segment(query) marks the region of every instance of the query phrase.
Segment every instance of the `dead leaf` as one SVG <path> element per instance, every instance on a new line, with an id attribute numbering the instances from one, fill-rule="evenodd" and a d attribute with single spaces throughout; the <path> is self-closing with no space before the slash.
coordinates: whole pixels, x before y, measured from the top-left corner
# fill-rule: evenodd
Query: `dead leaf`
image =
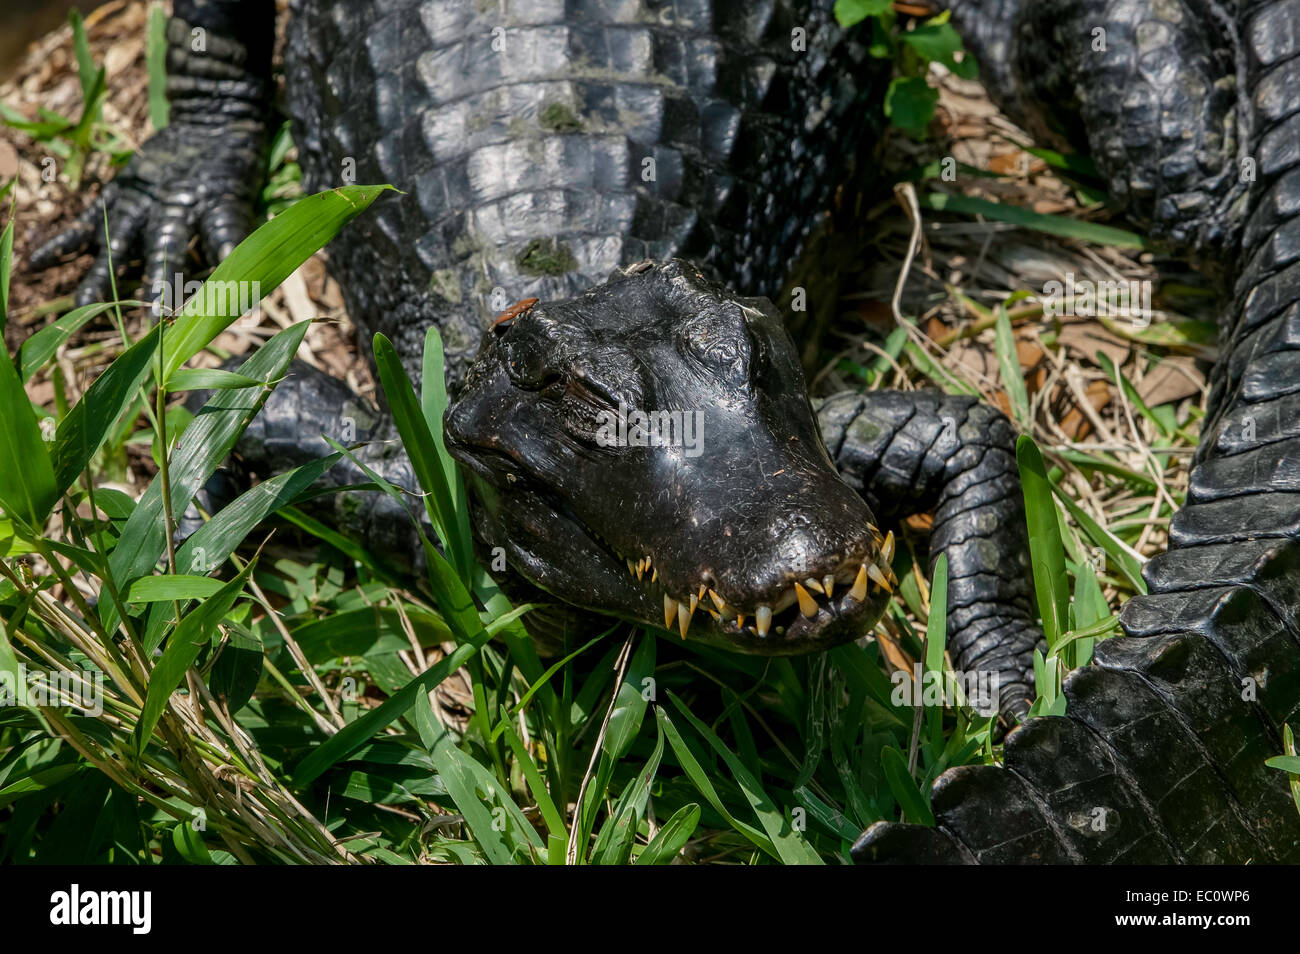
<path id="1" fill-rule="evenodd" d="M 1091 422 L 1086 414 L 1071 400 L 1068 411 L 1060 417 L 1059 424 L 1062 431 L 1074 441 L 1080 441 L 1087 437 L 1093 430 Z M 1109 381 L 1098 379 L 1088 384 L 1085 391 L 1085 396 L 1094 411 L 1101 411 L 1112 400 L 1112 389 Z M 1072 394 L 1067 388 L 1063 393 L 1068 396 Z"/>
<path id="2" fill-rule="evenodd" d="M 1153 365 L 1136 387 L 1139 395 L 1149 407 L 1155 407 L 1199 395 L 1204 383 L 1204 377 L 1194 359 L 1189 356 L 1169 356 Z"/>
<path id="3" fill-rule="evenodd" d="M 1130 347 L 1129 343 L 1108 331 L 1098 323 L 1086 320 L 1067 324 L 1061 330 L 1057 338 L 1060 345 L 1073 351 L 1076 357 L 1092 365 L 1096 365 L 1096 354 L 1099 350 L 1119 366 L 1128 358 Z"/>

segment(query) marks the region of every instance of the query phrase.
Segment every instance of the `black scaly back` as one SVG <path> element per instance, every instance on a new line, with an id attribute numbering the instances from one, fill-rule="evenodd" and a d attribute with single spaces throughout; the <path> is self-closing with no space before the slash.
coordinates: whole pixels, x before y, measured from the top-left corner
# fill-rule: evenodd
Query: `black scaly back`
<path id="1" fill-rule="evenodd" d="M 881 61 L 869 60 L 861 43 L 833 22 L 831 0 L 395 0 L 391 2 L 303 0 L 294 4 L 285 66 L 306 186 L 311 192 L 340 185 L 346 157 L 352 157 L 357 182 L 393 182 L 407 195 L 386 197 L 330 247 L 351 311 L 366 332 L 382 330 L 417 367 L 425 330 L 436 322 L 446 342 L 452 383 L 459 379 L 486 323 L 516 299 L 565 299 L 599 282 L 621 263 L 683 256 L 704 263 L 735 288 L 772 295 L 858 146 L 880 99 Z M 792 50 L 795 28 L 803 30 L 804 51 Z"/>

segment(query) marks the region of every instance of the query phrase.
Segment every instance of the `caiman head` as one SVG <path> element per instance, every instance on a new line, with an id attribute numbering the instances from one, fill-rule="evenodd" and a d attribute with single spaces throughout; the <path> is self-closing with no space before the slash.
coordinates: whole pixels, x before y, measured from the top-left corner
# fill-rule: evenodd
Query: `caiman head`
<path id="1" fill-rule="evenodd" d="M 794 654 L 822 649 L 863 635 L 883 613 L 894 582 L 888 566 L 893 537 L 882 538 L 866 504 L 838 475 L 821 439 L 796 352 L 777 310 L 764 298 L 740 298 L 704 278 L 691 263 L 676 261 L 634 265 L 576 299 L 542 304 L 524 302 L 507 312 L 488 330 L 461 392 L 445 413 L 448 450 L 467 468 L 479 535 L 487 547 L 503 547 L 510 564 L 531 582 L 568 603 L 669 629 L 688 637 L 751 654 Z"/>

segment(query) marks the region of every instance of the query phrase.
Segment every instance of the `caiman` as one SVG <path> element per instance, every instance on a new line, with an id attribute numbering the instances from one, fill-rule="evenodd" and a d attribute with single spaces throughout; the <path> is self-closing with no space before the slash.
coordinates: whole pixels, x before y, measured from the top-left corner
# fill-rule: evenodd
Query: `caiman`
<path id="1" fill-rule="evenodd" d="M 453 398 L 444 420 L 449 449 L 466 467 L 480 543 L 504 548 L 513 572 L 563 601 L 750 653 L 809 653 L 866 633 L 890 597 L 891 524 L 912 513 L 933 512 L 930 555 L 949 560 L 949 646 L 956 669 L 996 674 L 1003 719 L 1023 717 L 1032 694 L 1032 654 L 1039 640 L 1012 426 L 995 408 L 930 392 L 837 394 L 811 404 L 795 345 L 770 300 L 853 158 L 878 136 L 884 62 L 868 55 L 868 35 L 838 27 L 829 0 L 304 0 L 291 4 L 283 72 L 305 187 L 316 192 L 354 180 L 399 186 L 335 239 L 328 258 L 359 328 L 388 335 L 415 376 L 427 328 L 440 328 Z M 1093 662 L 1066 679 L 1067 716 L 1033 718 L 1007 735 L 1004 765 L 953 768 L 934 784 L 935 827 L 878 822 L 852 848 L 855 861 L 1231 862 L 1300 860 L 1300 823 L 1280 772 L 1265 768 L 1300 697 L 1300 0 L 953 0 L 953 16 L 994 100 L 1038 141 L 1091 154 L 1117 207 L 1165 250 L 1203 263 L 1222 284 L 1222 344 L 1186 506 L 1173 518 L 1169 550 L 1144 568 L 1149 591 L 1124 605 L 1122 636 L 1099 643 Z M 171 121 L 104 190 L 111 233 L 77 293 L 83 303 L 105 295 L 112 261 L 143 260 L 146 285 L 184 258 L 191 239 L 215 263 L 252 229 L 272 110 L 274 5 L 266 0 L 175 0 L 167 60 Z M 392 435 L 390 419 L 323 375 L 301 367 L 280 387 L 239 448 L 244 463 L 261 474 L 318 456 L 346 414 L 372 439 Z M 411 545 L 403 513 L 377 494 L 338 518 L 379 552 Z M 36 267 L 96 243 L 102 207 L 95 202 L 78 223 L 34 253 Z M 627 439 L 646 430 L 607 428 L 629 412 L 658 416 L 699 441 Z M 405 458 L 376 441 L 367 463 L 413 487 Z"/>

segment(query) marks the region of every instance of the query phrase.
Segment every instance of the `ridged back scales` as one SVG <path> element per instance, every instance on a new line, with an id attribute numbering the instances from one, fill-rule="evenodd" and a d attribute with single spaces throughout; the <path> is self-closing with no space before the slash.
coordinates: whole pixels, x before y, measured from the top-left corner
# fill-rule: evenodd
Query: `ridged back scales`
<path id="1" fill-rule="evenodd" d="M 300 0 L 295 2 L 286 52 L 289 101 L 308 191 L 341 185 L 345 159 L 354 159 L 357 182 L 392 182 L 407 195 L 385 197 L 334 241 L 330 255 L 361 330 L 387 333 L 414 371 L 431 321 L 441 327 L 454 380 L 492 317 L 517 299 L 568 297 L 604 279 L 620 264 L 681 255 L 708 264 L 726 281 L 747 293 L 773 294 L 853 156 L 880 102 L 880 63 L 832 20 L 833 0 L 373 0 Z M 794 28 L 806 30 L 806 51 L 792 50 Z M 654 179 L 643 179 L 646 159 L 654 159 Z"/>

